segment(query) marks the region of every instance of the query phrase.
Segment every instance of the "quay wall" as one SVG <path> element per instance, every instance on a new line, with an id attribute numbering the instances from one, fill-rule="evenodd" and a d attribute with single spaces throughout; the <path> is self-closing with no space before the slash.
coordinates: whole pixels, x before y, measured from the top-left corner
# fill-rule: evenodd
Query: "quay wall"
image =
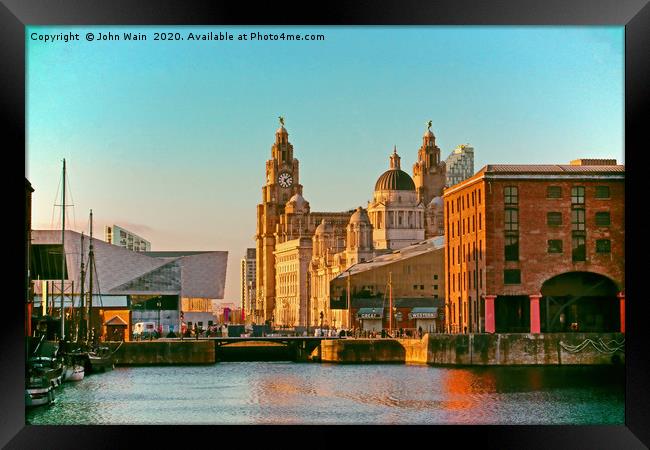
<path id="1" fill-rule="evenodd" d="M 215 355 L 215 347 L 213 341 L 188 341 L 140 341 L 124 342 L 117 350 L 115 354 L 115 366 L 121 365 L 125 366 L 132 365 L 172 365 L 195 364 L 212 364 L 216 362 Z"/>
<path id="2" fill-rule="evenodd" d="M 412 364 L 486 366 L 509 365 L 600 365 L 623 364 L 625 360 L 624 345 L 625 335 L 620 333 L 561 333 L 539 334 L 510 333 L 504 334 L 429 334 L 420 339 L 354 339 L 326 340 L 321 343 L 321 362 L 362 363 L 366 362 L 385 363 L 408 363 Z"/>

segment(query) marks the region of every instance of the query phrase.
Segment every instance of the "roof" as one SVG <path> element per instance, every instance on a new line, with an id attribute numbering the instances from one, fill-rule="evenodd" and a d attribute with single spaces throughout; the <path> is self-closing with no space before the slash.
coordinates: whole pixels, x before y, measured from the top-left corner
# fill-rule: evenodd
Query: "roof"
<path id="1" fill-rule="evenodd" d="M 120 316 L 116 315 L 104 323 L 106 324 L 104 325 L 121 326 L 128 326 L 127 322 L 124 321 Z"/>
<path id="2" fill-rule="evenodd" d="M 159 258 L 176 258 L 186 256 L 196 255 L 206 253 L 209 251 L 148 251 L 146 252 L 139 252 L 149 256 Z"/>
<path id="3" fill-rule="evenodd" d="M 564 174 L 570 173 L 591 174 L 625 173 L 625 167 L 622 165 L 521 165 L 499 164 L 491 164 L 483 167 L 478 173 L 491 174 Z"/>
<path id="4" fill-rule="evenodd" d="M 336 278 L 343 278 L 347 277 L 349 272 L 352 275 L 370 270 L 399 261 L 417 256 L 433 251 L 444 248 L 444 236 L 437 236 L 411 245 L 389 253 L 381 255 L 367 261 L 358 263 L 352 266 L 347 270 L 338 275 Z"/>
<path id="5" fill-rule="evenodd" d="M 96 263 L 96 276 L 93 290 L 95 294 L 144 294 L 155 293 L 219 299 L 223 299 L 228 251 L 176 252 L 135 252 L 122 247 L 110 244 L 95 238 L 93 244 Z M 80 275 L 81 234 L 67 229 L 65 236 L 66 265 L 68 272 L 68 280 L 74 280 L 75 291 L 80 285 Z M 61 230 L 32 230 L 32 245 L 37 247 L 56 244 L 61 245 Z M 85 235 L 83 252 L 87 263 L 89 244 L 89 238 Z M 84 282 L 88 290 L 88 276 Z M 151 253 L 159 255 L 165 256 L 153 257 Z M 60 263 L 58 269 L 60 274 Z"/>
<path id="6" fill-rule="evenodd" d="M 375 191 L 384 190 L 408 190 L 415 191 L 415 185 L 410 175 L 400 169 L 394 169 L 390 169 L 383 173 L 378 179 L 375 186 Z"/>
<path id="7" fill-rule="evenodd" d="M 587 165 L 561 165 L 523 164 L 519 165 L 513 164 L 489 164 L 484 166 L 472 176 L 456 184 L 444 189 L 443 197 L 483 179 L 513 178 L 520 179 L 541 179 L 556 178 L 561 179 L 565 178 L 576 179 L 598 179 L 603 177 L 613 179 L 624 179 L 625 175 L 625 165 L 605 165 L 601 164 Z"/>

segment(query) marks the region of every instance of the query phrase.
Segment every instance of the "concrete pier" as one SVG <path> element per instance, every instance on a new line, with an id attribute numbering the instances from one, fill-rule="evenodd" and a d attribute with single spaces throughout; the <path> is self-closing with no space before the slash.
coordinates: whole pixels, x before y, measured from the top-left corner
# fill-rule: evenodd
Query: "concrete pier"
<path id="1" fill-rule="evenodd" d="M 417 364 L 469 366 L 522 365 L 605 365 L 625 363 L 625 354 L 623 345 L 625 338 L 623 333 L 574 333 L 528 334 L 510 333 L 508 334 L 434 334 L 426 335 L 421 339 L 347 339 L 321 342 L 321 360 L 325 362 L 346 363 L 406 363 Z"/>
<path id="2" fill-rule="evenodd" d="M 507 334 L 427 334 L 421 339 L 364 339 L 286 340 L 282 343 L 265 341 L 219 342 L 215 340 L 165 340 L 126 342 L 122 344 L 115 355 L 115 365 L 160 365 L 211 364 L 221 361 L 293 361 L 297 362 L 316 361 L 338 363 L 401 363 L 449 366 L 570 365 L 602 365 L 623 364 L 625 360 L 624 344 L 625 335 L 621 333 L 564 333 L 542 334 L 511 333 Z"/>
<path id="3" fill-rule="evenodd" d="M 205 340 L 201 341 L 186 340 L 182 341 L 145 341 L 125 342 L 120 346 L 115 355 L 115 366 L 144 365 L 173 365 L 196 364 L 212 364 L 216 362 L 215 355 L 215 347 L 213 342 Z"/>

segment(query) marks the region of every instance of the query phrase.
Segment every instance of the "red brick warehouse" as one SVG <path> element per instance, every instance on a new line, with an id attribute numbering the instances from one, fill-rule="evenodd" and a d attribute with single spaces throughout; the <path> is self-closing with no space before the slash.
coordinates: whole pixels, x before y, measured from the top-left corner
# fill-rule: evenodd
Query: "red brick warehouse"
<path id="1" fill-rule="evenodd" d="M 581 159 L 572 161 L 570 165 L 487 165 L 472 177 L 444 190 L 445 224 L 446 314 L 448 332 L 557 332 L 575 330 L 590 332 L 625 331 L 624 314 L 624 191 L 625 169 L 614 160 Z"/>

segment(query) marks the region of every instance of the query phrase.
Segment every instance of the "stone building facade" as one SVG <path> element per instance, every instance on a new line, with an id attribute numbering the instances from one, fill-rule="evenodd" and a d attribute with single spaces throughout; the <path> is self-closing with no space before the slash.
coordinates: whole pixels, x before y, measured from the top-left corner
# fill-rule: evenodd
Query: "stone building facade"
<path id="1" fill-rule="evenodd" d="M 445 165 L 440 160 L 440 149 L 436 146 L 433 132 L 426 130 L 414 169 L 414 179 L 401 169 L 400 158 L 395 148 L 390 158 L 389 169 L 380 176 L 376 183 L 373 199 L 366 209 L 360 208 L 342 212 L 313 212 L 309 203 L 303 196 L 303 188 L 299 181 L 299 162 L 295 157 L 283 121 L 276 132 L 271 157 L 266 164 L 266 183 L 262 189 L 262 202 L 257 207 L 256 258 L 256 297 L 260 310 L 260 320 L 278 325 L 298 327 L 315 326 L 320 323 L 323 312 L 323 325 L 333 324 L 337 320 L 332 314 L 329 298 L 329 281 L 352 265 L 366 261 L 380 254 L 387 253 L 420 241 L 431 235 L 440 235 L 443 231 L 442 191 L 445 181 Z M 337 323 L 342 324 L 340 316 Z"/>
<path id="2" fill-rule="evenodd" d="M 574 330 L 589 331 L 624 331 L 624 166 L 616 164 L 616 160 L 575 160 L 569 165 L 487 165 L 472 177 L 444 191 L 445 220 L 445 254 L 448 328 L 450 332 L 545 332 Z"/>

